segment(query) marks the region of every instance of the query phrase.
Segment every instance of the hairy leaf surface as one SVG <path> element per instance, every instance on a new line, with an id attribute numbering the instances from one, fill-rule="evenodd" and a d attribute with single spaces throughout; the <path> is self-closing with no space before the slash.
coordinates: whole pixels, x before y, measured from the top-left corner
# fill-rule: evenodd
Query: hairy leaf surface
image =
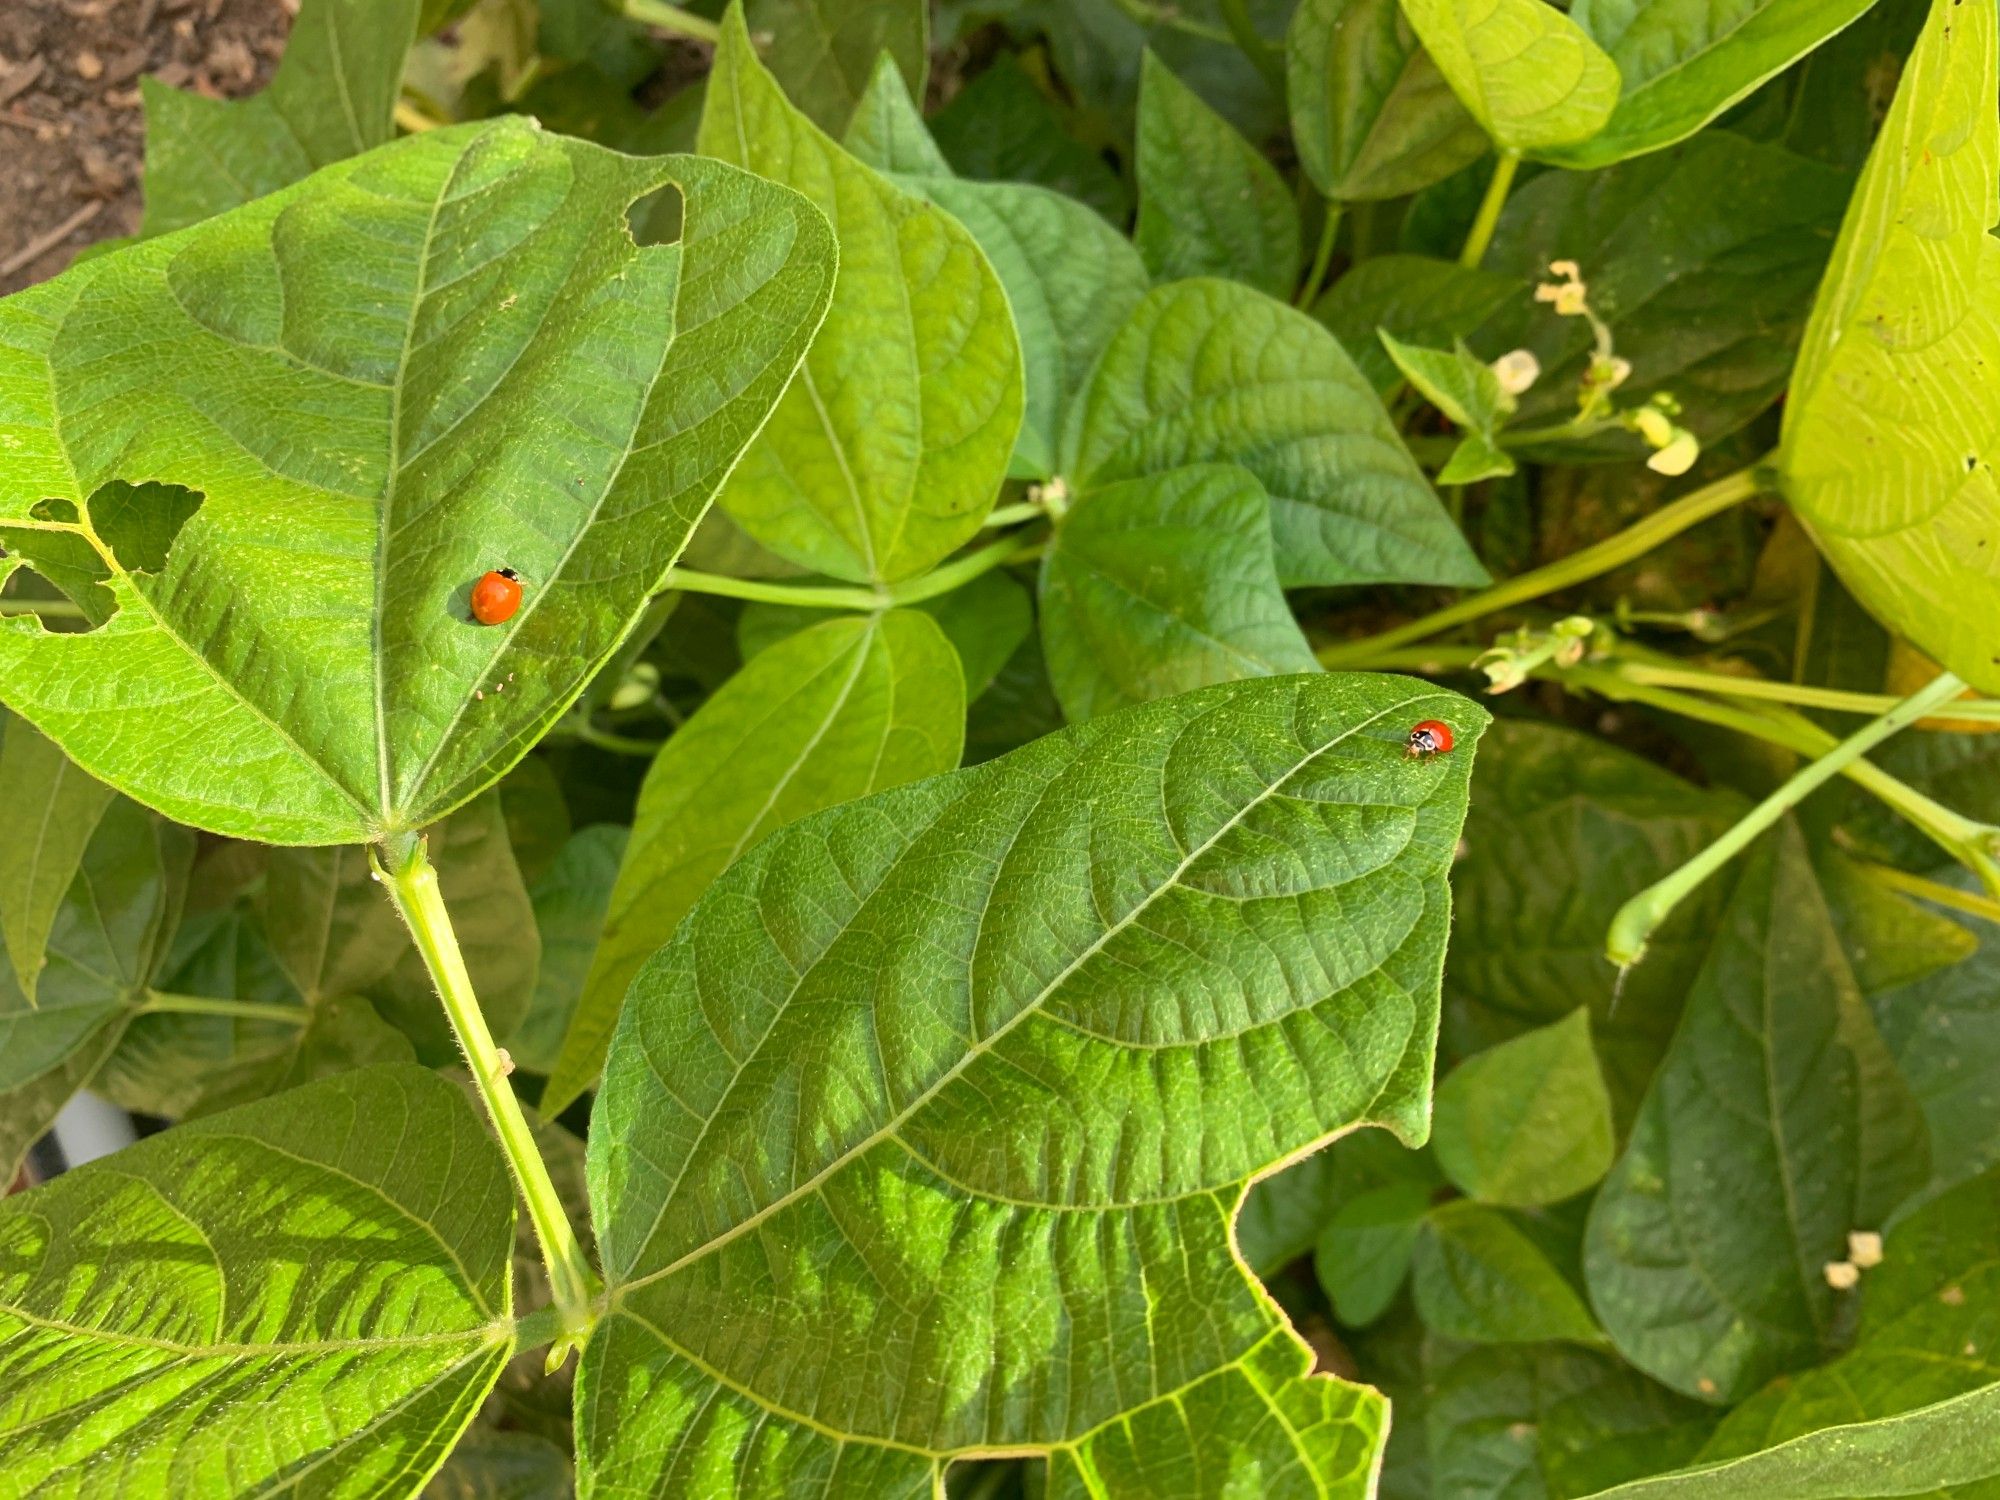
<path id="1" fill-rule="evenodd" d="M 639 615 L 710 498 L 790 377 L 827 297 L 832 251 L 824 220 L 798 195 L 697 158 L 630 159 L 505 118 L 399 141 L 195 228 L 98 258 L 0 304 L 0 438 L 11 456 L 0 478 L 0 521 L 87 545 L 111 617 L 89 633 L 49 634 L 33 617 L 0 619 L 0 694 L 93 774 L 186 823 L 275 843 L 359 842 L 431 823 L 496 780 L 553 722 Z M 148 516 L 130 498 L 150 481 L 204 496 L 165 551 L 126 544 Z M 628 203 L 670 183 L 686 198 L 684 242 L 638 249 L 624 227 Z M 477 625 L 465 602 L 473 581 L 499 565 L 519 570 L 527 599 L 505 626 Z"/>
<path id="2" fill-rule="evenodd" d="M 0 1204 L 0 1470 L 21 1494 L 405 1497 L 443 1460 L 513 1347 L 508 1268 L 514 1206 L 501 1156 L 456 1088 L 427 1072 L 406 1066 L 353 1073 L 181 1127 Z"/>
<path id="3" fill-rule="evenodd" d="M 595 1109 L 589 1175 L 611 1303 L 586 1352 L 577 1403 L 584 1493 L 598 1496 L 701 1488 L 738 1494 L 923 1495 L 953 1454 L 1055 1451 L 1052 1483 L 1073 1493 L 1142 1494 L 1149 1433 L 1228 1431 L 1215 1447 L 1161 1438 L 1167 1472 L 1216 1475 L 1175 1493 L 1217 1495 L 1288 1472 L 1281 1494 L 1365 1494 L 1381 1412 L 1373 1399 L 1316 1378 L 1233 1252 L 1231 1224 L 1248 1178 L 1364 1119 L 1422 1136 L 1450 863 L 1482 710 L 1442 690 L 1387 676 L 1311 676 L 1226 684 L 1077 726 L 987 765 L 848 804 L 780 831 L 726 873 L 634 983 Z M 1419 763 L 1402 753 L 1409 721 L 1442 716 L 1462 731 L 1455 754 Z"/>

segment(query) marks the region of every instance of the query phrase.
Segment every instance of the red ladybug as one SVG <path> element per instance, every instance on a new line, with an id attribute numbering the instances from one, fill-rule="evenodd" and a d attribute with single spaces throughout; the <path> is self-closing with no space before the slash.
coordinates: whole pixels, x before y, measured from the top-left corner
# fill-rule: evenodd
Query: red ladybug
<path id="1" fill-rule="evenodd" d="M 486 572 L 473 586 L 470 598 L 471 614 L 477 622 L 484 625 L 498 625 L 512 618 L 520 607 L 523 591 L 518 575 L 511 567 Z"/>
<path id="2" fill-rule="evenodd" d="M 1420 758 L 1450 752 L 1454 745 L 1454 735 L 1449 726 L 1439 721 L 1427 720 L 1417 724 L 1408 732 L 1406 755 Z"/>

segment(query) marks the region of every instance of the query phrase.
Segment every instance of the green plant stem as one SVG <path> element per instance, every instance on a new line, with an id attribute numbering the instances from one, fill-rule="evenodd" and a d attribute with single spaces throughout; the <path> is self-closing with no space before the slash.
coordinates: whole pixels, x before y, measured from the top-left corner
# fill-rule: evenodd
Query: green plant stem
<path id="1" fill-rule="evenodd" d="M 648 757 L 655 755 L 664 745 L 664 740 L 646 740 L 602 730 L 585 721 L 569 731 L 581 742 L 612 753 Z"/>
<path id="2" fill-rule="evenodd" d="M 1857 858 L 1856 863 L 1866 876 L 1889 890 L 2000 924 L 2000 900 L 1985 897 L 1886 865 Z"/>
<path id="3" fill-rule="evenodd" d="M 1334 643 L 1318 652 L 1322 665 L 1333 668 L 1371 659 L 1385 650 L 1419 640 L 1464 623 L 1574 585 L 1624 565 L 1681 532 L 1752 497 L 1767 486 L 1766 472 L 1761 462 L 1720 479 L 1669 504 L 1616 535 L 1401 626 L 1361 640 Z"/>
<path id="4" fill-rule="evenodd" d="M 1329 200 L 1325 205 L 1321 236 L 1307 278 L 1296 299 L 1295 306 L 1309 311 L 1320 295 L 1336 244 L 1343 212 L 1343 204 Z"/>
<path id="5" fill-rule="evenodd" d="M 1624 903 L 1614 918 L 1606 937 L 1606 956 L 1622 969 L 1639 962 L 1652 935 L 1686 896 L 1735 857 L 1793 807 L 1835 775 L 1932 708 L 1957 695 L 1966 686 L 1958 677 L 1945 672 L 1917 693 L 1798 770 L 1725 833 L 1680 868 Z"/>
<path id="6" fill-rule="evenodd" d="M 1286 81 L 1284 65 L 1277 51 L 1255 26 L 1248 12 L 1246 0 L 1220 0 L 1220 10 L 1226 27 L 1237 46 L 1257 69 L 1282 102 L 1286 92 Z"/>
<path id="7" fill-rule="evenodd" d="M 654 28 L 694 40 L 714 44 L 721 40 L 720 28 L 716 23 L 665 0 L 616 0 L 612 7 L 629 19 Z"/>
<path id="8" fill-rule="evenodd" d="M 526 1205 L 540 1246 L 562 1330 L 550 1355 L 549 1369 L 558 1368 L 571 1346 L 581 1342 L 595 1318 L 592 1303 L 598 1285 L 507 1077 L 512 1069 L 493 1040 L 475 994 L 422 839 L 412 837 L 404 848 L 375 858 L 375 869 L 408 927 L 433 980 Z"/>
<path id="9" fill-rule="evenodd" d="M 148 991 L 137 1008 L 139 1014 L 155 1013 L 218 1016 L 237 1020 L 274 1022 L 302 1028 L 310 1023 L 311 1011 L 300 1005 L 256 1002 L 154 991 Z"/>
<path id="10" fill-rule="evenodd" d="M 1017 533 L 1000 539 L 915 578 L 887 587 L 788 584 L 741 579 L 677 568 L 668 573 L 667 588 L 802 607 L 872 612 L 920 602 L 952 591 L 989 570 L 1027 557 L 1039 548 L 1041 539 Z"/>
<path id="11" fill-rule="evenodd" d="M 0 598 L 0 617 L 24 614 L 34 614 L 50 618 L 83 618 L 83 612 L 80 606 L 69 600 L 42 600 L 19 596 Z"/>
<path id="12" fill-rule="evenodd" d="M 515 1324 L 515 1352 L 527 1352 L 551 1344 L 563 1334 L 560 1310 L 551 1304 L 536 1310 L 518 1319 Z"/>
<path id="13" fill-rule="evenodd" d="M 1154 4 L 1144 0 L 1113 0 L 1116 8 L 1135 24 L 1145 28 L 1157 26 L 1212 42 L 1229 43 L 1234 40 L 1227 31 L 1181 17 L 1171 4 Z"/>
<path id="14" fill-rule="evenodd" d="M 1629 681 L 1712 693 L 1726 696 L 1784 703 L 1796 707 L 1876 715 L 1892 711 L 1901 701 L 1889 695 L 1853 692 L 1700 670 L 1658 666 L 1642 662 L 1621 663 L 1620 673 Z M 1952 720 L 2000 722 L 2000 700 L 1978 699 L 1946 703 L 1922 715 L 1925 722 Z"/>
<path id="15" fill-rule="evenodd" d="M 983 524 L 983 529 L 1000 529 L 1042 519 L 1048 514 L 1041 505 L 1031 501 L 1024 501 L 1016 504 L 999 507 L 990 513 Z"/>
<path id="16" fill-rule="evenodd" d="M 1495 168 L 1460 256 L 1461 266 L 1476 269 L 1483 260 L 1520 163 L 1520 157 L 1517 153 L 1503 151 L 1498 156 Z"/>

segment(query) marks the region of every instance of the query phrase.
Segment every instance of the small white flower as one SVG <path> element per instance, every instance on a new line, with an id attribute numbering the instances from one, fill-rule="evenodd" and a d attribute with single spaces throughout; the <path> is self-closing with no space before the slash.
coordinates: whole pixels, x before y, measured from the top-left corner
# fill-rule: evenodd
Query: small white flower
<path id="1" fill-rule="evenodd" d="M 1853 1231 L 1848 1237 L 1849 1259 L 1857 1268 L 1866 1269 L 1879 1265 L 1883 1258 L 1883 1239 L 1877 1231 Z"/>
<path id="2" fill-rule="evenodd" d="M 1539 377 L 1541 370 L 1537 357 L 1529 350 L 1522 348 L 1508 352 L 1493 362 L 1491 368 L 1502 390 L 1510 396 L 1519 396 L 1531 388 Z"/>
<path id="3" fill-rule="evenodd" d="M 1685 429 L 1675 429 L 1671 441 L 1648 458 L 1647 465 L 1652 471 L 1671 477 L 1685 474 L 1694 464 L 1700 453 L 1699 440 Z"/>
<path id="4" fill-rule="evenodd" d="M 1858 1283 L 1860 1278 L 1860 1268 L 1851 1261 L 1841 1260 L 1826 1263 L 1823 1269 L 1823 1275 L 1829 1286 L 1838 1291 L 1852 1290 Z"/>

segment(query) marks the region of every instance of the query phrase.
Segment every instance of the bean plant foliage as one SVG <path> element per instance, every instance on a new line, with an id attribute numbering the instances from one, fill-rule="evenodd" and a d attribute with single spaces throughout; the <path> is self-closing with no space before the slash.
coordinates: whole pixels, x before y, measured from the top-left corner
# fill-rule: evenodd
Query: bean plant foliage
<path id="1" fill-rule="evenodd" d="M 1550 1499 L 2000 1495 L 2000 714 L 2000 39 L 1994 0 L 705 0 L 302 0 L 281 68 L 260 94 L 226 103 L 146 82 L 145 223 L 0 308 L 0 1164 L 0 1495 L 895 1500 Z M 132 1115 L 138 1144 L 75 1166 L 60 1115 L 86 1091 Z M 493 570 L 519 584 L 511 611 L 472 605 Z"/>

